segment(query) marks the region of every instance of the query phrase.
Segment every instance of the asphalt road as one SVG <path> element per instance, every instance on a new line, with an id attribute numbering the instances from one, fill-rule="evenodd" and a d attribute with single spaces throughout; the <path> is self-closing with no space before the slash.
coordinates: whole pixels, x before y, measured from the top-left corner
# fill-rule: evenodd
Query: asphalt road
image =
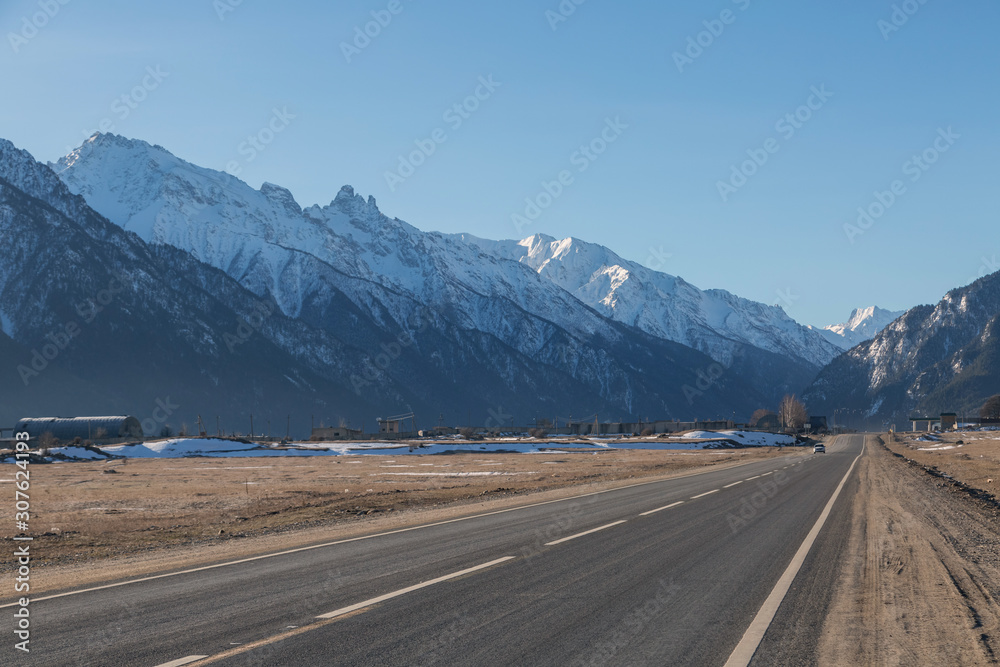
<path id="1" fill-rule="evenodd" d="M 11 638 L 0 650 L 0 664 L 150 666 L 190 664 L 239 665 L 724 665 L 863 448 L 864 436 L 841 436 L 823 455 L 794 449 L 789 456 L 732 468 L 359 539 L 204 570 L 32 602 L 32 653 L 16 655 Z M 831 571 L 850 526 L 851 475 L 760 643 L 752 665 L 812 664 L 819 626 L 832 591 Z"/>

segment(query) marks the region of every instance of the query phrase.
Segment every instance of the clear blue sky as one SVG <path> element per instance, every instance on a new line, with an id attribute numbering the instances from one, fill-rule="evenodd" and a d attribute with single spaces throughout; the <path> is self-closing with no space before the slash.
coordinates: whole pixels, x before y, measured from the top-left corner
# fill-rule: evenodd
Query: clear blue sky
<path id="1" fill-rule="evenodd" d="M 489 238 L 519 238 L 537 232 L 606 244 L 626 258 L 649 263 L 704 288 L 723 288 L 756 300 L 780 304 L 800 322 L 819 325 L 843 321 L 853 307 L 875 304 L 895 310 L 936 301 L 949 289 L 969 282 L 1000 260 L 1000 201 L 995 197 L 1000 149 L 997 33 L 1000 9 L 995 2 L 928 0 L 896 30 L 889 31 L 893 2 L 853 0 L 824 3 L 750 0 L 679 3 L 585 1 L 564 21 L 552 22 L 560 0 L 511 0 L 501 3 L 400 1 L 390 23 L 348 60 L 341 45 L 392 4 L 389 0 L 346 3 L 183 0 L 166 3 L 49 0 L 51 18 L 39 14 L 47 0 L 9 0 L 0 4 L 0 65 L 4 74 L 0 134 L 43 160 L 55 160 L 108 120 L 116 133 L 162 145 L 183 159 L 221 170 L 234 161 L 254 188 L 266 180 L 289 187 L 301 204 L 328 203 L 344 183 L 376 198 L 383 211 L 429 231 L 466 232 Z M 384 174 L 438 128 L 447 139 L 404 181 L 391 188 Z M 898 179 L 906 191 L 851 244 L 843 228 Z M 510 219 L 565 169 L 573 180 L 538 218 L 518 230 Z M 717 184 L 764 145 L 778 149 L 724 202 Z M 276 107 L 295 116 L 252 161 L 243 141 L 266 128 Z M 628 125 L 594 162 L 572 154 L 601 135 L 607 118 Z M 501 84 L 464 119 L 444 112 L 476 92 L 480 76 Z M 775 123 L 809 101 L 813 86 L 832 92 L 798 128 Z M 906 161 L 934 146 L 940 127 L 958 134 L 925 170 Z M 706 47 L 680 70 L 674 56 L 706 29 L 705 20 L 721 35 L 701 34 Z"/>

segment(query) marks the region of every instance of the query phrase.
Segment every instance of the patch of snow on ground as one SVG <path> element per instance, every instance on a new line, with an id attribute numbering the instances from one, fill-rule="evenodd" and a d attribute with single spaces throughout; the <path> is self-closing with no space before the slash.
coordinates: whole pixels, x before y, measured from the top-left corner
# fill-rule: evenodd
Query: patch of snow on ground
<path id="1" fill-rule="evenodd" d="M 237 457 L 271 457 L 350 456 L 373 455 L 394 456 L 457 453 L 506 453 L 545 454 L 578 452 L 582 449 L 602 450 L 617 449 L 640 450 L 693 450 L 730 446 L 726 441 L 738 442 L 747 446 L 771 446 L 796 444 L 793 436 L 772 433 L 733 431 L 695 431 L 669 438 L 612 440 L 604 438 L 583 440 L 554 436 L 550 439 L 506 439 L 501 442 L 440 442 L 412 444 L 398 441 L 344 441 L 291 443 L 287 445 L 243 442 L 219 438 L 198 438 L 178 437 L 131 444 L 99 447 L 106 455 L 130 458 Z M 64 447 L 51 450 L 70 458 L 89 460 L 101 459 L 100 455 L 82 448 Z"/>
<path id="2" fill-rule="evenodd" d="M 680 440 L 706 440 L 715 439 L 719 440 L 726 439 L 735 441 L 748 446 L 767 446 L 794 445 L 797 439 L 792 435 L 749 431 L 734 431 L 692 431 L 671 439 Z"/>
<path id="3" fill-rule="evenodd" d="M 63 447 L 53 448 L 49 450 L 51 455 L 61 455 L 67 458 L 83 460 L 106 460 L 106 457 L 82 447 L 68 446 L 70 447 Z"/>
<path id="4" fill-rule="evenodd" d="M 100 449 L 110 455 L 134 458 L 177 458 L 189 456 L 200 456 L 223 455 L 236 451 L 245 456 L 256 456 L 257 445 L 229 440 L 210 438 L 206 439 L 194 438 L 175 438 L 136 444 L 118 445 L 101 447 Z"/>

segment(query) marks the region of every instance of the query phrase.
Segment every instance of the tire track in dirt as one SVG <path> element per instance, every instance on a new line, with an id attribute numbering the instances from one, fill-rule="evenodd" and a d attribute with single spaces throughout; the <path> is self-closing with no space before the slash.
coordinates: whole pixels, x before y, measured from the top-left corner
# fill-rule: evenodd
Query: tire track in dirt
<path id="1" fill-rule="evenodd" d="M 818 643 L 819 664 L 909 665 L 928 664 L 953 665 L 998 664 L 997 655 L 1000 650 L 1000 548 L 1000 523 L 971 500 L 952 493 L 946 485 L 888 452 L 876 437 L 869 437 L 866 455 L 859 462 L 859 490 L 845 559 L 834 570 L 838 585 Z"/>

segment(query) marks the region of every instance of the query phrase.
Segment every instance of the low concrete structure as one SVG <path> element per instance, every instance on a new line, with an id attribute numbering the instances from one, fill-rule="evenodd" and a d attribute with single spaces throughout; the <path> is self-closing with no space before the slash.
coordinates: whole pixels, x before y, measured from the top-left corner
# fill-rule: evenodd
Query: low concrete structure
<path id="1" fill-rule="evenodd" d="M 912 426 L 912 431 L 955 430 L 958 426 L 957 413 L 941 413 L 938 417 L 920 416 L 909 416 Z"/>

